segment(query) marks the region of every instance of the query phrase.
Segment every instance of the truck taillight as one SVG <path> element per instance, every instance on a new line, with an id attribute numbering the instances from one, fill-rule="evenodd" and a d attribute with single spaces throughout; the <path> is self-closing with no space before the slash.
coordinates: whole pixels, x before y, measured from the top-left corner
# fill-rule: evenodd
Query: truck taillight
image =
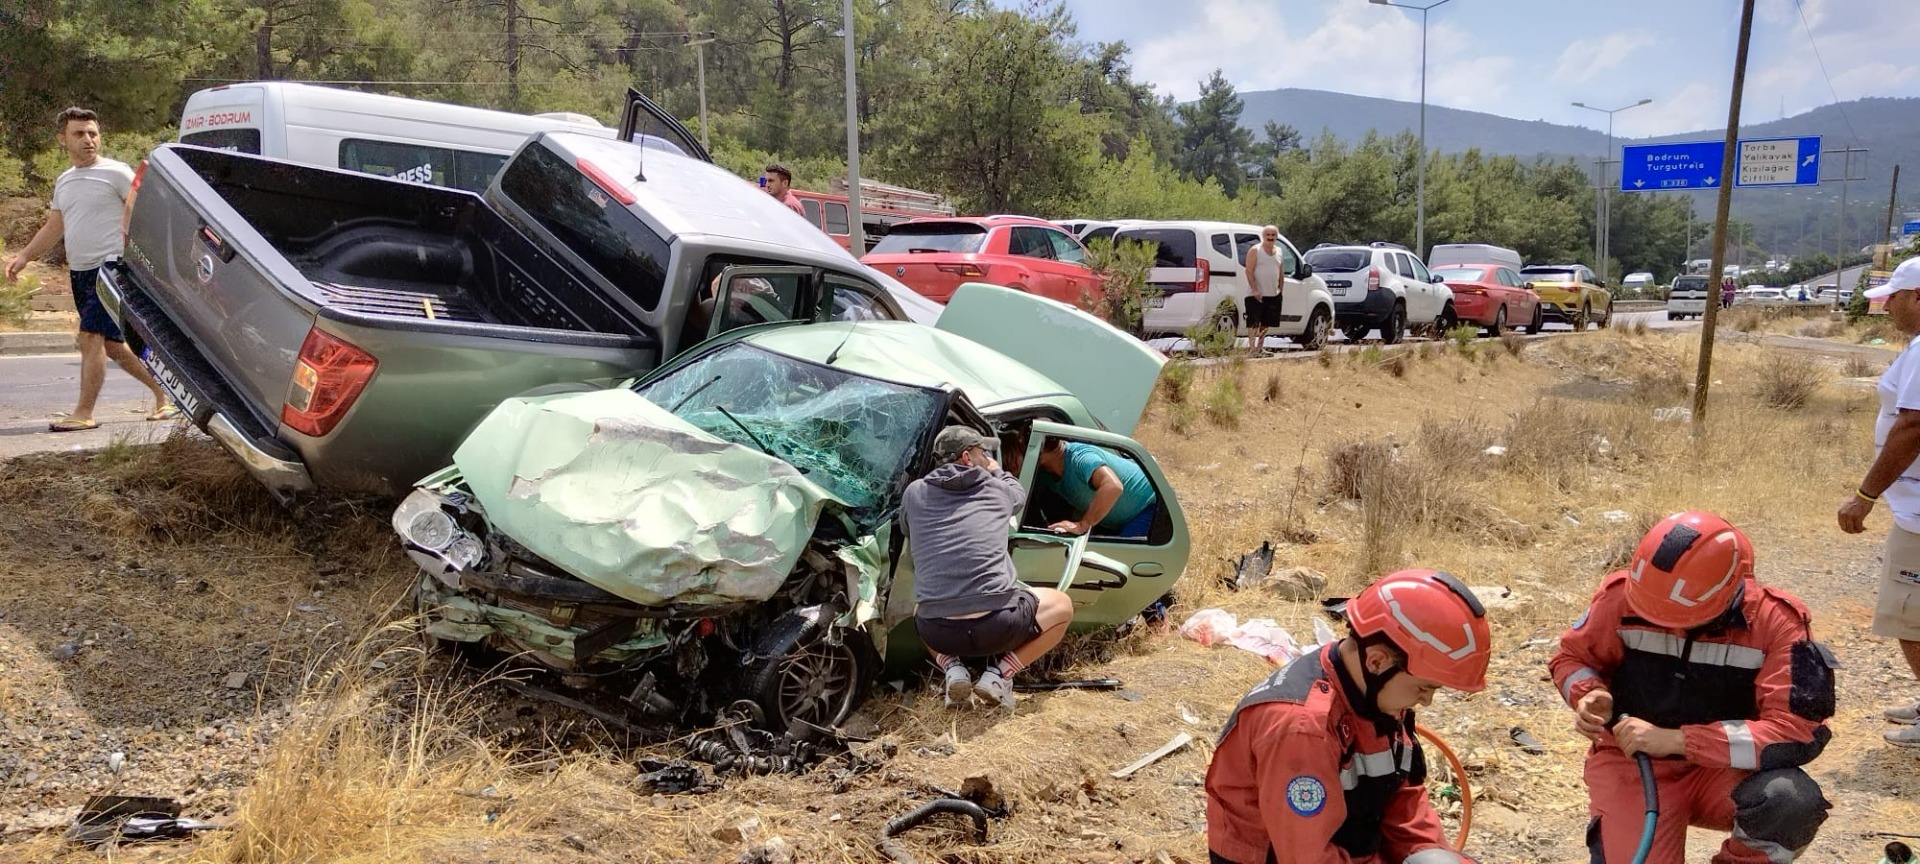
<path id="1" fill-rule="evenodd" d="M 1367 283 L 1367 287 L 1369 291 L 1376 291 L 1380 289 L 1381 285 L 1381 280 L 1379 268 L 1370 268 Z"/>
<path id="2" fill-rule="evenodd" d="M 379 365 L 376 358 L 344 340 L 315 328 L 309 331 L 302 345 L 281 419 L 284 424 L 306 435 L 320 437 L 328 435 L 344 416 L 370 380 Z"/>

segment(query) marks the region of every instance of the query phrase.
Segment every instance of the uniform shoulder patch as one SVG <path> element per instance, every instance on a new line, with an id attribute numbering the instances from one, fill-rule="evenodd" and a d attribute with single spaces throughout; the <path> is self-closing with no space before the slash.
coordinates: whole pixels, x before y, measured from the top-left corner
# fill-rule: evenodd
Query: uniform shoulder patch
<path id="1" fill-rule="evenodd" d="M 1286 789 L 1287 802 L 1291 810 L 1300 816 L 1311 817 L 1321 812 L 1326 802 L 1326 790 L 1324 784 L 1316 777 L 1301 774 L 1288 782 Z"/>
<path id="2" fill-rule="evenodd" d="M 1576 631 L 1584 628 L 1588 622 L 1591 616 L 1591 607 L 1581 614 L 1577 620 L 1572 624 L 1571 629 Z"/>

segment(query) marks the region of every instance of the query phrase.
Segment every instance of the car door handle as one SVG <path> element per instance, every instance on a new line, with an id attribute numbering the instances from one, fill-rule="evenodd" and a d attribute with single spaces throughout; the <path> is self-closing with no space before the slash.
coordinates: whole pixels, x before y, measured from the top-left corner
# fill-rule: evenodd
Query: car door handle
<path id="1" fill-rule="evenodd" d="M 1134 565 L 1130 570 L 1131 575 L 1143 577 L 1152 577 L 1165 575 L 1165 568 L 1159 562 L 1142 562 Z"/>

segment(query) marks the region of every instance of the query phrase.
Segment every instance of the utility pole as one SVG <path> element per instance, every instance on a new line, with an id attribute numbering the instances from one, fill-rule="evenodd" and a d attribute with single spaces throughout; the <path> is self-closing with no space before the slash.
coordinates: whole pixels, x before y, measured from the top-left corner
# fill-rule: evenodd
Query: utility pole
<path id="1" fill-rule="evenodd" d="M 864 218 L 861 202 L 860 173 L 860 149 L 856 94 L 855 39 L 855 21 L 852 0 L 843 0 L 843 9 L 845 36 L 845 80 L 846 126 L 848 157 L 848 189 L 850 226 L 849 235 L 850 251 L 857 259 L 865 253 Z"/>
<path id="2" fill-rule="evenodd" d="M 1893 242 L 1893 222 L 1899 184 L 1900 166 L 1896 165 L 1893 172 L 1892 185 L 1882 233 L 1881 234 L 1882 241 L 1889 244 Z"/>
<path id="3" fill-rule="evenodd" d="M 704 47 L 716 41 L 713 32 L 709 31 L 703 37 L 693 33 L 687 36 L 687 43 L 697 49 L 697 82 L 701 129 L 700 131 L 702 148 L 712 152 L 709 140 L 709 124 L 707 108 L 705 65 L 704 59 L 705 55 Z"/>
<path id="4" fill-rule="evenodd" d="M 1722 166 L 1720 176 L 1724 180 L 1719 187 L 1711 251 L 1710 274 L 1719 274 L 1724 267 L 1726 235 L 1739 151 L 1738 143 L 1742 96 L 1756 0 L 1743 0 L 1738 44 L 1732 80 Z M 1692 430 L 1696 440 L 1704 434 L 1711 374 L 1711 360 L 1718 309 L 1717 290 L 1710 288 L 1702 319 L 1701 340 L 1692 408 Z M 1709 286 L 1715 284 L 1710 277 Z"/>
<path id="5" fill-rule="evenodd" d="M 1837 293 L 1845 289 L 1841 284 L 1844 271 L 1846 216 L 1850 183 L 1856 180 L 1864 180 L 1864 155 L 1870 151 L 1865 148 L 1850 147 L 1842 149 L 1825 150 L 1825 155 L 1842 154 L 1841 192 L 1840 210 L 1836 228 L 1835 284 Z M 1853 158 L 1856 153 L 1863 155 L 1862 176 L 1855 177 L 1853 170 Z"/>

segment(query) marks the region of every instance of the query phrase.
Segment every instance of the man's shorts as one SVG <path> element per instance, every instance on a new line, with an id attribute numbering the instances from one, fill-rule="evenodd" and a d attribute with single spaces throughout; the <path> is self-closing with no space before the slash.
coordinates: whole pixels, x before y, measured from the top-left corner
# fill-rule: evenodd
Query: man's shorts
<path id="1" fill-rule="evenodd" d="M 1895 526 L 1891 529 L 1884 551 L 1884 559 L 1872 629 L 1879 636 L 1906 641 L 1920 642 L 1920 535 Z"/>
<path id="2" fill-rule="evenodd" d="M 1270 328 L 1279 326 L 1281 310 L 1281 298 L 1277 296 L 1259 297 L 1249 295 L 1245 300 L 1245 322 L 1249 328 Z"/>
<path id="3" fill-rule="evenodd" d="M 955 657 L 992 657 L 1012 651 L 1038 637 L 1042 631 L 1037 622 L 1037 597 L 1030 590 L 1019 590 L 1011 597 L 1007 606 L 977 618 L 964 619 L 916 617 L 916 628 L 923 643 L 932 651 Z"/>
<path id="4" fill-rule="evenodd" d="M 99 268 L 77 271 L 69 270 L 73 300 L 79 319 L 80 332 L 97 334 L 112 342 L 125 342 L 122 333 L 107 312 L 98 297 L 96 290 Z"/>

